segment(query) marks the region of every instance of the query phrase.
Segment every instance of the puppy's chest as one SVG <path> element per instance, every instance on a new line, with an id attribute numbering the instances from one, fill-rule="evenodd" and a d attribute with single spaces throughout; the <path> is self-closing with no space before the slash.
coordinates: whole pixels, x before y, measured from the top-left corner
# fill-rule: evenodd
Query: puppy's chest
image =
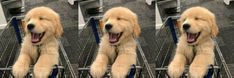
<path id="1" fill-rule="evenodd" d="M 186 54 L 188 56 L 186 57 L 188 60 L 189 65 L 193 60 L 194 58 L 197 54 L 198 50 L 197 46 L 189 46 L 190 50 L 189 48 L 189 52 L 188 50 Z"/>
<path id="2" fill-rule="evenodd" d="M 109 58 L 111 59 L 111 63 L 113 63 L 119 54 L 120 55 L 123 51 L 123 50 L 117 46 L 114 46 L 112 47 L 113 49 Z"/>
<path id="3" fill-rule="evenodd" d="M 36 63 L 40 55 L 42 54 L 43 50 L 44 47 L 40 46 L 35 46 L 35 50 L 34 55 L 36 57 L 32 57 L 34 63 Z"/>
<path id="4" fill-rule="evenodd" d="M 116 47 L 112 47 L 113 49 L 110 55 L 109 54 L 110 57 L 108 58 L 112 61 L 110 62 L 113 63 L 118 55 L 119 53 L 119 49 Z"/>

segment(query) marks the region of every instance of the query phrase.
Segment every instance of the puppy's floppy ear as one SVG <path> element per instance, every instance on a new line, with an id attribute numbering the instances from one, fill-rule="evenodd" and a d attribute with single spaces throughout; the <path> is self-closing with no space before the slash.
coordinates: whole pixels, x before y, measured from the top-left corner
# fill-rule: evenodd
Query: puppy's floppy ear
<path id="1" fill-rule="evenodd" d="M 21 20 L 21 30 L 24 32 L 26 32 L 26 22 L 23 18 L 23 20 Z"/>
<path id="2" fill-rule="evenodd" d="M 60 38 L 63 33 L 63 29 L 60 21 L 60 16 L 57 14 L 54 20 L 55 20 L 55 36 L 56 38 Z"/>
<path id="3" fill-rule="evenodd" d="M 181 30 L 182 25 L 182 21 L 179 19 L 174 22 L 176 22 L 176 26 L 179 30 L 180 33 L 182 33 L 182 28 Z"/>
<path id="4" fill-rule="evenodd" d="M 214 13 L 211 17 L 210 21 L 211 25 L 211 34 L 212 38 L 216 37 L 218 35 L 219 31 L 216 21 Z"/>
<path id="5" fill-rule="evenodd" d="M 103 20 L 99 20 L 99 28 L 102 32 L 103 30 L 104 24 Z"/>
<path id="6" fill-rule="evenodd" d="M 140 24 L 139 26 L 137 15 L 134 15 L 133 20 L 132 18 L 133 22 L 133 26 L 134 24 L 133 29 L 133 35 L 136 39 L 137 38 L 140 36 L 141 31 Z"/>

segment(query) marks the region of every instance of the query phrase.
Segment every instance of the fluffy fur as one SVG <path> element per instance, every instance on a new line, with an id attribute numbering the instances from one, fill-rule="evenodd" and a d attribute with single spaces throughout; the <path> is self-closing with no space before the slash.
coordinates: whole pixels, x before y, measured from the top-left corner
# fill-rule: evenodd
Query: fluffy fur
<path id="1" fill-rule="evenodd" d="M 25 32 L 25 36 L 23 40 L 22 47 L 19 56 L 17 60 L 13 66 L 13 68 L 12 72 L 15 78 L 24 78 L 24 76 L 28 73 L 30 65 L 34 65 L 33 74 L 34 74 L 34 78 L 48 78 L 48 77 L 51 72 L 53 66 L 59 63 L 59 53 L 58 51 L 59 47 L 59 43 L 57 39 L 62 35 L 63 31 L 63 29 L 60 22 L 60 18 L 58 14 L 54 11 L 51 9 L 47 7 L 36 7 L 29 11 L 26 15 L 23 21 L 23 27 Z"/>
<path id="2" fill-rule="evenodd" d="M 103 32 L 103 36 L 101 39 L 100 47 L 99 48 L 98 53 L 95 60 L 91 66 L 91 71 L 90 69 L 91 75 L 95 78 L 101 78 L 105 73 L 107 69 L 107 65 L 110 64 L 112 65 L 111 69 L 112 77 L 115 78 L 125 78 L 127 75 L 130 69 L 131 65 L 136 64 L 136 57 L 137 59 L 136 50 L 136 45 L 137 45 L 134 39 L 138 37 L 140 33 L 140 28 L 136 14 L 129 10 L 129 9 L 122 7 L 116 7 L 109 10 L 105 13 L 103 18 L 102 20 L 104 24 L 102 28 Z M 111 29 L 110 27 L 111 24 Z M 118 34 L 118 39 L 117 37 Z"/>
<path id="3" fill-rule="evenodd" d="M 179 78 L 182 74 L 185 68 L 184 68 L 187 63 L 189 66 L 189 77 L 192 78 L 203 78 L 207 73 L 208 68 L 209 66 L 214 64 L 214 57 L 215 59 L 214 51 L 214 47 L 215 45 L 212 39 L 213 38 L 218 34 L 218 29 L 215 18 L 215 15 L 207 9 L 202 7 L 193 7 L 184 11 L 181 16 L 179 20 L 179 21 L 181 25 L 179 26 L 181 33 L 178 44 L 177 43 L 176 53 L 168 68 L 168 72 L 170 77 L 175 78 Z"/>

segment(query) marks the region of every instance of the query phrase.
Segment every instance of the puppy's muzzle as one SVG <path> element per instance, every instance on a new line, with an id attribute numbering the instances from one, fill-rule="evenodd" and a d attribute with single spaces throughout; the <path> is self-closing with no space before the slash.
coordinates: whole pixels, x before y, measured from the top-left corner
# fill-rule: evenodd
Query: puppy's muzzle
<path id="1" fill-rule="evenodd" d="M 32 30 L 34 29 L 35 25 L 33 24 L 28 24 L 27 27 L 27 29 L 31 31 Z"/>
<path id="2" fill-rule="evenodd" d="M 190 24 L 187 24 L 187 23 L 183 25 L 183 29 L 186 30 L 188 30 L 190 28 Z"/>

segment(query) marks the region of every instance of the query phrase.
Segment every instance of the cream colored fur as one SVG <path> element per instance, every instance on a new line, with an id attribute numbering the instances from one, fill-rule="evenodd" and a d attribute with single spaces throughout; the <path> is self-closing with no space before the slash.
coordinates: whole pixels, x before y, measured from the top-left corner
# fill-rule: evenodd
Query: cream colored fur
<path id="1" fill-rule="evenodd" d="M 215 45 L 213 39 L 218 33 L 218 26 L 216 25 L 215 16 L 214 14 L 207 9 L 202 7 L 193 7 L 184 11 L 181 16 L 179 20 L 180 24 L 179 27 L 181 32 L 181 36 L 179 37 L 179 41 L 177 44 L 176 53 L 173 59 L 169 65 L 168 69 L 168 73 L 170 77 L 174 78 L 178 78 L 182 75 L 183 71 L 184 73 L 185 65 L 189 65 L 189 78 L 203 78 L 207 73 L 209 66 L 214 64 L 214 60 L 215 56 L 214 51 L 214 47 Z M 197 38 L 196 42 L 192 43 L 188 43 L 187 40 L 187 35 L 185 31 L 184 29 L 183 31 L 183 26 L 186 22 L 187 23 L 191 25 L 191 26 L 188 31 L 194 33 L 201 32 L 200 36 Z"/>
<path id="2" fill-rule="evenodd" d="M 123 7 L 116 7 L 109 10 L 105 13 L 103 18 L 102 20 L 106 26 L 107 23 L 113 25 L 112 29 L 109 31 L 105 30 L 105 26 L 102 26 L 103 34 L 104 34 L 102 38 L 101 39 L 101 43 L 98 45 L 100 46 L 96 58 L 93 63 L 92 63 L 90 72 L 93 77 L 96 78 L 102 78 L 102 77 L 105 73 L 107 69 L 107 65 L 112 65 L 111 69 L 111 73 L 113 78 L 125 78 L 129 72 L 131 65 L 136 64 L 136 57 L 137 59 L 136 50 L 136 45 L 137 45 L 134 39 L 138 37 L 140 33 L 140 26 L 138 25 L 137 15 L 128 9 Z M 117 33 L 123 32 L 122 36 L 120 37 L 118 42 L 114 43 L 110 43 L 108 39 L 109 39 L 109 35 L 108 32 L 112 32 Z"/>
<path id="3" fill-rule="evenodd" d="M 59 39 L 63 32 L 63 31 L 62 27 L 60 23 L 60 19 L 58 14 L 51 9 L 47 7 L 38 7 L 34 8 L 27 13 L 24 19 L 24 24 L 23 29 L 24 27 L 25 34 L 19 56 L 14 65 L 13 64 L 13 68 L 12 72 L 15 78 L 24 78 L 28 72 L 29 71 L 29 67 L 30 65 L 34 65 L 33 70 L 34 78 L 48 78 L 48 77 L 52 70 L 52 68 L 54 65 L 58 65 L 59 61 L 59 54 L 58 49 L 59 51 L 59 46 L 58 37 Z M 32 43 L 31 40 L 31 34 L 29 30 L 28 31 L 27 26 L 30 22 L 31 23 L 35 24 L 35 28 L 32 30 L 39 33 L 44 32 L 45 32 L 45 34 L 42 38 L 40 42 L 36 43 Z"/>

